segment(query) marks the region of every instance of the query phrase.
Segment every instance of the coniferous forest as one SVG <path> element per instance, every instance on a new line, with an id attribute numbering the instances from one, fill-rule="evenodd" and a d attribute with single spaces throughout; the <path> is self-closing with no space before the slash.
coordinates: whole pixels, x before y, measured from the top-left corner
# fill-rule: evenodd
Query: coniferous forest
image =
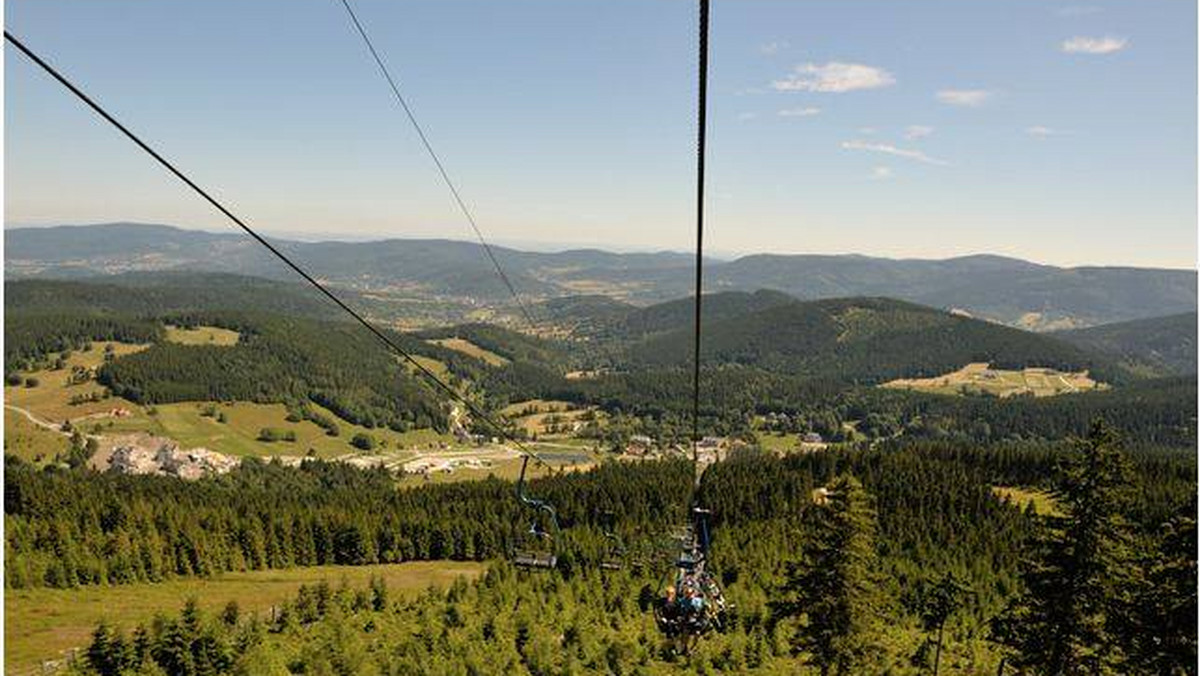
<path id="1" fill-rule="evenodd" d="M 92 673 L 411 673 L 450 673 L 709 672 L 921 673 L 937 658 L 947 673 L 993 673 L 1003 658 L 1013 673 L 1195 673 L 1195 459 L 1190 453 L 1161 449 L 1128 450 L 1109 428 L 1097 426 L 1085 440 L 1055 444 L 1008 444 L 985 448 L 953 442 L 918 442 L 778 457 L 749 449 L 707 470 L 697 496 L 714 511 L 712 560 L 735 606 L 727 626 L 686 655 L 674 654 L 658 635 L 648 614 L 672 558 L 663 541 L 691 498 L 690 467 L 686 462 L 609 463 L 589 472 L 537 479 L 531 489 L 559 507 L 564 529 L 563 556 L 554 572 L 534 575 L 495 563 L 481 580 L 402 602 L 388 599 L 385 589 L 306 588 L 273 617 L 202 616 L 195 606 L 140 627 L 98 627 L 80 671 Z M 189 483 L 158 477 L 93 476 L 72 471 L 38 471 L 10 460 L 6 470 L 7 586 L 113 584 L 250 568 L 423 559 L 502 559 L 521 516 L 509 482 L 485 481 L 394 491 L 387 473 L 312 461 L 297 469 L 251 462 L 228 476 Z M 1058 512 L 1040 515 L 997 496 L 993 485 L 1040 485 L 1056 499 Z M 615 508 L 628 562 L 621 572 L 601 571 L 605 542 L 597 515 Z M 831 500 L 813 500 L 818 487 L 829 488 Z"/>

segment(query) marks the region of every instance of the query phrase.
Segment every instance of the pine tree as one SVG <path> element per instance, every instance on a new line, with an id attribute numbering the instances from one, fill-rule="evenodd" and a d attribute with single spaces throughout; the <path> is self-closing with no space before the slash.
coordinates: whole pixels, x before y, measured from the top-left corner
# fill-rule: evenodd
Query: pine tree
<path id="1" fill-rule="evenodd" d="M 1196 520 L 1181 516 L 1166 524 L 1155 545 L 1147 549 L 1143 564 L 1145 571 L 1133 601 L 1133 618 L 1128 628 L 1126 641 L 1134 663 L 1149 674 L 1192 675 L 1197 674 L 1197 601 Z"/>
<path id="2" fill-rule="evenodd" d="M 1121 514 L 1130 473 L 1116 434 L 1102 423 L 1095 423 L 1088 438 L 1079 442 L 1076 453 L 1059 472 L 1053 494 L 1064 516 L 1048 516 L 1045 530 L 1035 541 L 1033 554 L 1025 563 L 1022 576 L 1026 589 L 994 627 L 997 638 L 1015 650 L 1013 664 L 1049 674 L 1069 676 L 1125 673 L 1123 652 L 1119 646 L 1120 628 L 1131 576 L 1128 528 Z"/>
<path id="3" fill-rule="evenodd" d="M 840 476 L 831 483 L 825 504 L 815 507 L 816 519 L 804 548 L 802 561 L 790 566 L 785 587 L 771 609 L 776 619 L 804 616 L 793 642 L 794 653 L 807 653 L 823 675 L 853 673 L 876 652 L 875 638 L 876 622 L 883 605 L 877 587 L 875 571 L 875 515 L 869 496 L 855 477 Z"/>

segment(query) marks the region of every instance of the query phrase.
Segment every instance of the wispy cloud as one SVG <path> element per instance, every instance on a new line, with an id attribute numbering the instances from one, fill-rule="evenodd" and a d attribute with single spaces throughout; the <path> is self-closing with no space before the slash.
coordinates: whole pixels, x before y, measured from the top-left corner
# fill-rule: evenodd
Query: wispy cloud
<path id="1" fill-rule="evenodd" d="M 817 107 L 802 107 L 778 110 L 778 115 L 785 117 L 808 117 L 820 114 L 821 109 Z"/>
<path id="2" fill-rule="evenodd" d="M 784 79 L 772 81 L 772 87 L 779 91 L 801 91 L 831 93 L 844 93 L 852 91 L 874 89 L 893 85 L 895 81 L 894 77 L 884 69 L 861 64 L 838 62 L 829 62 L 824 64 L 809 63 L 796 66 L 793 73 Z"/>
<path id="3" fill-rule="evenodd" d="M 992 98 L 993 93 L 986 90 L 973 89 L 969 90 L 961 89 L 946 89 L 936 92 L 936 98 L 943 103 L 950 105 L 969 107 L 978 107 L 982 105 Z"/>
<path id="4" fill-rule="evenodd" d="M 879 130 L 875 127 L 865 126 L 861 127 L 857 130 L 860 134 L 869 135 L 875 135 Z"/>
<path id="5" fill-rule="evenodd" d="M 766 55 L 775 55 L 790 47 L 790 43 L 785 40 L 774 41 L 768 42 L 759 46 L 759 53 Z"/>
<path id="6" fill-rule="evenodd" d="M 860 140 L 849 140 L 841 143 L 841 148 L 849 150 L 859 150 L 890 155 L 923 163 L 940 166 L 947 166 L 951 163 L 944 160 L 932 157 L 918 150 L 900 148 L 890 144 L 882 143 L 876 143 Z"/>
<path id="7" fill-rule="evenodd" d="M 1056 130 L 1045 126 L 1038 125 L 1026 127 L 1026 133 L 1031 136 L 1035 137 L 1042 138 L 1058 135 L 1060 133 Z"/>
<path id="8" fill-rule="evenodd" d="M 1098 38 L 1077 36 L 1062 42 L 1060 48 L 1062 52 L 1072 54 L 1079 54 L 1100 55 L 1114 53 L 1125 49 L 1128 44 L 1128 39 L 1109 36 Z"/>
<path id="9" fill-rule="evenodd" d="M 890 167 L 884 166 L 877 166 L 872 169 L 871 176 L 873 179 L 880 180 L 886 180 L 894 177 L 894 172 Z"/>
<path id="10" fill-rule="evenodd" d="M 758 117 L 758 114 L 753 112 L 742 112 L 737 115 L 737 119 L 741 121 L 746 121 L 754 119 Z"/>
<path id="11" fill-rule="evenodd" d="M 904 135 L 904 139 L 913 140 L 929 136 L 934 132 L 934 128 L 930 126 L 920 125 L 911 125 L 906 128 Z"/>

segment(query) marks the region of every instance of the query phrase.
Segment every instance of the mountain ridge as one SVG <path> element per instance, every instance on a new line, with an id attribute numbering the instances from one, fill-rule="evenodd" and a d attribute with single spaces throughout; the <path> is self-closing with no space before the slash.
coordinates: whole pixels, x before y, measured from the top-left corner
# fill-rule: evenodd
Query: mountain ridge
<path id="1" fill-rule="evenodd" d="M 1196 272 L 1188 270 L 1118 266 L 1083 266 L 1064 268 L 985 252 L 942 259 L 893 259 L 854 254 L 790 254 L 758 253 L 727 260 L 711 258 L 706 261 L 706 291 L 770 289 L 808 300 L 855 296 L 886 296 L 945 309 L 960 309 L 978 317 L 1035 330 L 1077 328 L 1196 310 Z M 278 279 L 290 278 L 293 273 L 242 234 L 188 230 L 157 224 L 117 223 L 5 229 L 6 278 L 75 277 L 136 271 L 185 270 L 228 272 Z M 385 291 L 504 307 L 512 304 L 479 243 L 442 238 L 307 242 L 271 237 L 273 243 L 316 276 L 333 284 L 362 291 Z M 648 305 L 689 295 L 693 289 L 692 255 L 678 252 L 615 253 L 591 247 L 540 253 L 493 245 L 492 250 L 516 288 L 532 302 L 590 293 L 637 305 Z"/>

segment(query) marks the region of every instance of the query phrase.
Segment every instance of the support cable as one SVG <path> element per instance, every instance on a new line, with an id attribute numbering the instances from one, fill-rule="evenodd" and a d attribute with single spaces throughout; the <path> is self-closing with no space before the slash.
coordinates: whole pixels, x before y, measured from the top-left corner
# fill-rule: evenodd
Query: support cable
<path id="1" fill-rule="evenodd" d="M 700 478 L 698 446 L 700 439 L 699 427 L 702 317 L 703 251 L 706 131 L 708 61 L 709 0 L 699 0 L 698 123 L 697 148 L 696 237 L 695 268 L 693 382 L 692 420 L 693 424 L 693 460 L 695 467 L 695 483 L 698 488 Z"/>
<path id="2" fill-rule="evenodd" d="M 493 419 L 422 364 L 383 332 L 377 328 L 330 290 L 305 271 L 156 151 L 14 36 L 5 29 L 3 37 L 27 57 L 89 107 L 241 229 L 348 314 L 378 339 L 387 347 L 414 367 L 439 389 L 464 405 L 471 414 L 491 426 L 500 436 L 516 446 L 518 450 L 544 466 L 549 466 L 542 458 L 508 433 L 505 428 Z"/>
<path id="3" fill-rule="evenodd" d="M 340 0 L 373 59 L 389 86 L 394 96 L 433 162 L 458 207 L 470 225 L 500 278 L 516 302 L 530 329 L 536 334 L 536 325 L 526 304 L 505 272 L 479 227 L 476 220 L 461 195 L 412 110 L 409 104 L 401 92 L 398 84 L 378 52 L 348 0 Z"/>

